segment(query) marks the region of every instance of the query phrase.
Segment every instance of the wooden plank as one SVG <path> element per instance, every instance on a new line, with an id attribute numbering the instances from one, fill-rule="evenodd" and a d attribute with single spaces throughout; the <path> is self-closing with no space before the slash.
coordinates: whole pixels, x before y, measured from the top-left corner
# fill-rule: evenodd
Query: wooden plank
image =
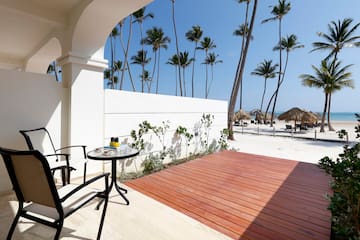
<path id="1" fill-rule="evenodd" d="M 327 209 L 328 203 L 323 196 L 330 191 L 328 183 L 329 179 L 316 165 L 289 160 L 243 153 L 226 151 L 206 156 L 138 179 L 127 182 L 126 185 L 163 203 L 225 234 L 234 239 L 257 240 L 268 239 L 292 239 L 296 240 L 319 239 L 329 239 L 330 233 L 330 214 Z"/>

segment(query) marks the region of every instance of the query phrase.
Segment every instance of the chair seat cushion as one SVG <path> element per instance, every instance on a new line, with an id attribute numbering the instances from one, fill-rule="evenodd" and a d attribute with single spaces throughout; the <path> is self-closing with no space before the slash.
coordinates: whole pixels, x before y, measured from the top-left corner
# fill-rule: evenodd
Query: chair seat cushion
<path id="1" fill-rule="evenodd" d="M 89 201 L 95 197 L 99 192 L 99 190 L 91 188 L 85 187 L 75 193 L 70 197 L 62 203 L 63 208 L 65 217 L 69 215 L 85 203 Z M 54 208 L 35 203 L 31 203 L 24 208 L 25 211 L 28 211 L 28 214 L 32 214 L 39 215 L 56 220 L 60 219 L 56 208 Z M 69 184 L 59 189 L 58 188 L 59 197 L 61 198 L 79 185 Z"/>

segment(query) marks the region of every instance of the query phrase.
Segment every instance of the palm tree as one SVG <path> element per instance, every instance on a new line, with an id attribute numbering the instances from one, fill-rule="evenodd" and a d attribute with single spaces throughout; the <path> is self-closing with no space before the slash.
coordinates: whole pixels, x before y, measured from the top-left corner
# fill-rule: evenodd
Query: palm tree
<path id="1" fill-rule="evenodd" d="M 151 59 L 152 58 L 147 58 L 147 51 L 140 50 L 136 53 L 138 54 L 131 57 L 132 62 L 130 63 L 135 64 L 137 64 L 141 66 L 142 70 L 145 69 L 145 66 L 150 63 Z M 149 81 L 145 81 L 144 79 L 141 79 L 142 83 L 141 85 L 142 87 L 142 92 L 144 92 L 144 84 L 147 83 L 147 85 Z M 146 75 L 142 74 L 141 76 L 145 76 Z M 141 71 L 144 73 L 146 71 Z M 149 89 L 149 86 L 148 87 Z"/>
<path id="2" fill-rule="evenodd" d="M 175 15 L 175 0 L 170 0 L 172 4 L 172 19 L 174 32 L 176 44 L 176 51 L 178 59 L 178 70 L 179 80 L 180 92 L 180 96 L 183 96 L 182 86 L 181 73 L 180 59 L 180 55 L 178 38 L 176 26 Z"/>
<path id="3" fill-rule="evenodd" d="M 167 64 L 171 64 L 169 65 L 175 66 L 175 94 L 177 97 L 178 89 L 178 85 L 177 72 L 179 64 L 178 61 L 179 59 L 177 54 L 175 54 L 165 63 Z"/>
<path id="4" fill-rule="evenodd" d="M 299 48 L 303 48 L 305 46 L 297 42 L 297 38 L 296 35 L 292 34 L 291 35 L 286 37 L 285 39 L 284 36 L 281 40 L 280 44 L 279 44 L 272 49 L 275 51 L 277 51 L 281 49 L 286 51 L 286 57 L 285 64 L 280 83 L 271 97 L 269 101 L 266 109 L 265 116 L 267 116 L 268 111 L 272 101 L 276 95 L 279 90 L 278 90 L 282 84 L 285 78 L 285 74 L 287 69 L 289 56 L 289 53 L 294 50 Z"/>
<path id="5" fill-rule="evenodd" d="M 347 71 L 351 65 L 348 65 L 342 68 L 340 68 L 341 61 L 334 62 L 336 64 L 330 63 L 326 60 L 322 60 L 320 69 L 313 66 L 311 67 L 315 70 L 315 75 L 305 74 L 300 75 L 300 78 L 302 78 L 302 82 L 305 86 L 321 88 L 323 89 L 325 95 L 325 99 L 324 106 L 321 123 L 321 127 L 320 132 L 324 132 L 324 126 L 326 111 L 328 111 L 328 125 L 330 131 L 332 129 L 330 121 L 330 103 L 329 99 L 330 95 L 336 91 L 340 90 L 344 87 L 349 87 L 353 88 L 354 84 L 352 79 L 350 79 L 351 73 Z"/>
<path id="6" fill-rule="evenodd" d="M 322 33 L 318 33 L 319 36 L 325 39 L 325 42 L 314 42 L 313 45 L 314 49 L 310 52 L 321 50 L 330 50 L 330 52 L 325 59 L 327 60 L 333 56 L 332 64 L 335 65 L 339 52 L 345 47 L 360 47 L 360 36 L 354 36 L 355 32 L 360 25 L 360 23 L 355 24 L 352 28 L 351 25 L 354 19 L 347 18 L 342 21 L 338 20 L 338 22 L 332 21 L 328 26 L 329 34 Z M 331 92 L 328 99 L 329 101 L 328 106 L 331 106 Z M 334 130 L 330 124 L 330 130 Z M 330 112 L 330 110 L 327 111 Z"/>
<path id="7" fill-rule="evenodd" d="M 258 65 L 258 67 L 250 74 L 259 76 L 264 77 L 264 88 L 262 96 L 260 108 L 260 112 L 262 112 L 263 103 L 267 85 L 267 79 L 271 78 L 275 78 L 276 74 L 276 69 L 278 66 L 278 64 L 276 64 L 272 65 L 272 60 L 264 60 L 263 62 Z"/>
<path id="8" fill-rule="evenodd" d="M 251 0 L 237 0 L 240 4 L 245 2 L 246 3 L 245 18 L 243 24 L 239 27 L 239 31 L 235 30 L 234 32 L 234 35 L 243 37 L 242 38 L 242 40 L 240 56 L 238 67 L 235 75 L 235 79 L 238 78 L 240 68 L 239 70 L 240 64 L 242 60 L 245 44 L 245 40 L 247 36 L 248 30 L 248 21 L 249 7 Z M 242 108 L 242 91 L 243 87 L 242 80 L 243 80 L 241 75 L 240 81 L 239 100 L 239 110 L 243 109 Z"/>
<path id="9" fill-rule="evenodd" d="M 122 68 L 123 62 L 119 60 L 115 61 L 114 62 L 113 70 L 111 70 L 115 73 L 113 74 L 118 73 L 117 79 L 119 79 L 119 74 L 123 67 Z M 121 86 L 119 88 L 121 91 Z"/>
<path id="10" fill-rule="evenodd" d="M 186 34 L 186 38 L 190 41 L 195 43 L 193 58 L 192 73 L 192 97 L 194 97 L 194 72 L 196 56 L 196 52 L 199 41 L 200 42 L 203 32 L 201 29 L 202 28 L 198 25 L 192 27 L 192 30 L 189 30 Z"/>
<path id="11" fill-rule="evenodd" d="M 56 61 L 54 61 L 48 66 L 47 70 L 47 74 L 50 74 L 54 73 L 55 79 L 58 83 L 60 80 L 58 76 L 58 72 L 61 72 L 61 70 L 58 70 L 58 68 L 56 64 Z"/>
<path id="12" fill-rule="evenodd" d="M 120 43 L 124 56 L 124 67 L 121 72 L 122 72 L 121 76 L 120 85 L 120 90 L 122 90 L 124 81 L 125 71 L 127 70 L 129 74 L 131 84 L 132 84 L 133 91 L 136 91 L 133 81 L 130 68 L 128 61 L 128 55 L 130 46 L 130 42 L 132 37 L 132 19 L 133 15 L 129 15 L 129 31 L 127 43 L 126 48 L 122 37 L 122 28 L 124 24 L 125 19 L 122 20 L 118 23 L 120 31 L 119 30 L 119 35 Z"/>
<path id="13" fill-rule="evenodd" d="M 195 60 L 192 58 L 189 59 L 189 53 L 186 51 L 182 52 L 180 52 L 180 65 L 183 71 L 183 84 L 184 96 L 186 96 L 186 86 L 185 75 L 185 71 L 186 67 L 187 67 Z"/>
<path id="14" fill-rule="evenodd" d="M 205 60 L 208 56 L 208 51 L 212 49 L 216 48 L 216 46 L 212 39 L 209 37 L 204 37 L 202 41 L 200 43 L 200 47 L 199 45 L 198 49 L 205 51 Z M 207 98 L 208 82 L 208 66 L 206 63 L 206 76 L 205 93 L 205 98 Z"/>
<path id="15" fill-rule="evenodd" d="M 241 36 L 242 38 L 242 46 L 240 54 L 240 61 L 241 61 L 243 49 L 244 48 L 245 38 L 247 35 L 249 31 L 248 25 L 243 24 L 239 26 L 239 28 L 234 31 L 233 35 L 237 36 Z M 239 110 L 243 109 L 242 108 L 242 88 L 243 90 L 242 77 L 240 80 L 239 101 Z M 237 69 L 237 73 L 236 73 L 235 77 L 236 79 L 239 69 Z M 253 38 L 253 36 L 250 36 L 251 41 Z M 239 68 L 239 65 L 238 66 Z"/>
<path id="16" fill-rule="evenodd" d="M 143 43 L 147 45 L 151 45 L 153 49 L 154 55 L 154 66 L 152 76 L 151 78 L 153 79 L 156 67 L 157 65 L 157 72 L 156 89 L 156 93 L 158 93 L 158 86 L 159 80 L 160 66 L 159 61 L 160 63 L 160 49 L 162 48 L 167 49 L 168 45 L 166 44 L 170 42 L 170 38 L 164 35 L 162 28 L 152 27 L 154 28 L 150 29 L 146 32 L 147 36 L 142 40 Z"/>
<path id="17" fill-rule="evenodd" d="M 278 33 L 279 39 L 279 44 L 281 44 L 282 34 L 281 29 L 282 31 L 282 20 L 285 15 L 289 12 L 291 8 L 291 4 L 286 2 L 286 0 L 278 0 L 278 5 L 273 7 L 271 12 L 274 16 L 274 17 L 263 20 L 262 23 L 278 20 L 279 24 L 279 29 Z M 282 65 L 282 48 L 279 48 L 279 70 L 278 81 L 274 100 L 272 112 L 271 117 L 270 126 L 272 126 L 273 122 L 274 115 L 279 89 L 281 83 Z"/>
<path id="18" fill-rule="evenodd" d="M 249 27 L 247 26 L 244 25 L 246 24 L 241 24 L 243 25 L 239 25 L 237 30 L 236 28 L 233 33 L 234 36 L 241 36 L 242 38 L 247 36 L 247 35 L 249 31 Z M 253 36 L 249 37 L 252 39 L 250 40 L 253 40 Z"/>
<path id="19" fill-rule="evenodd" d="M 229 103 L 228 110 L 227 127 L 228 125 L 229 134 L 228 139 L 233 140 L 234 140 L 233 132 L 232 129 L 233 129 L 232 120 L 234 115 L 234 111 L 236 102 L 237 95 L 244 70 L 246 61 L 247 54 L 251 39 L 257 8 L 257 6 L 258 0 L 254 0 L 253 8 L 250 23 L 248 35 L 247 34 L 245 43 L 244 47 L 244 51 L 242 52 L 240 60 L 239 59 L 236 75 L 232 89 L 230 98 Z"/>
<path id="20" fill-rule="evenodd" d="M 110 34 L 110 38 L 111 56 L 111 60 L 110 65 L 111 63 L 110 70 L 110 77 L 112 84 L 112 89 L 116 88 L 115 87 L 114 72 L 113 72 L 115 57 L 115 52 L 116 48 L 115 41 L 116 37 L 119 35 L 119 31 L 118 31 L 117 27 L 115 27 Z"/>
<path id="21" fill-rule="evenodd" d="M 211 69 L 211 80 L 208 88 L 207 90 L 206 97 L 207 99 L 211 88 L 211 87 L 213 80 L 213 66 L 218 63 L 222 63 L 224 61 L 220 60 L 217 60 L 217 57 L 220 55 L 215 55 L 215 53 L 209 53 L 204 62 L 204 64 L 210 65 Z"/>
<path id="22" fill-rule="evenodd" d="M 113 75 L 113 69 L 109 69 L 109 68 L 104 71 L 104 79 L 107 79 L 108 80 L 107 85 L 109 87 L 112 89 L 116 89 L 115 88 L 114 86 L 118 83 L 118 77 Z"/>
<path id="23" fill-rule="evenodd" d="M 150 18 L 154 18 L 154 14 L 153 13 L 149 13 L 145 15 L 145 12 L 146 8 L 144 7 L 133 13 L 133 15 L 135 19 L 133 22 L 134 23 L 138 22 L 137 23 L 139 24 L 140 32 L 140 39 L 143 39 L 143 23 L 146 19 Z M 145 82 L 143 78 L 141 82 L 142 84 L 142 93 L 144 89 L 144 84 Z M 144 43 L 141 42 L 141 49 L 144 53 Z M 144 67 L 146 67 L 142 65 L 142 72 L 146 71 L 145 70 Z M 143 76 L 143 75 L 144 74 L 140 75 Z"/>
<path id="24" fill-rule="evenodd" d="M 146 70 L 144 70 L 140 76 L 140 77 L 144 82 L 145 80 L 145 82 L 148 87 L 148 93 L 150 93 L 151 86 L 151 82 L 152 80 L 148 71 Z M 150 84 L 148 83 L 149 81 L 150 83 Z"/>
<path id="25" fill-rule="evenodd" d="M 338 53 L 345 47 L 360 47 L 360 36 L 353 36 L 356 30 L 360 25 L 360 23 L 358 23 L 354 26 L 350 28 L 350 26 L 354 19 L 346 18 L 341 23 L 339 19 L 338 22 L 332 21 L 328 26 L 329 34 L 322 33 L 318 33 L 319 36 L 325 39 L 326 42 L 314 42 L 313 45 L 314 49 L 310 52 L 321 50 L 330 50 L 330 52 L 325 59 L 327 60 L 333 56 L 333 62 L 336 62 Z"/>

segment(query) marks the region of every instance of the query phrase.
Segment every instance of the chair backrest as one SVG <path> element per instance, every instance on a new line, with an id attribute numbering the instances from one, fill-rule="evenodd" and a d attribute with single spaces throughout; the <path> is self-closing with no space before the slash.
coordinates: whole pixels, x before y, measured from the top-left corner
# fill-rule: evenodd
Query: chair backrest
<path id="1" fill-rule="evenodd" d="M 45 155 L 50 154 L 56 154 L 55 149 L 56 151 L 54 144 L 50 135 L 46 128 L 42 127 L 40 128 L 33 129 L 27 130 L 21 130 L 19 131 L 24 137 L 28 146 L 29 150 L 38 150 Z"/>
<path id="2" fill-rule="evenodd" d="M 36 203 L 50 207 L 61 209 L 61 206 L 59 198 L 49 165 L 45 157 L 37 150 L 23 151 L 18 151 L 4 148 L 0 148 L 0 153 L 2 156 L 15 192 L 19 201 L 24 202 L 31 202 Z"/>

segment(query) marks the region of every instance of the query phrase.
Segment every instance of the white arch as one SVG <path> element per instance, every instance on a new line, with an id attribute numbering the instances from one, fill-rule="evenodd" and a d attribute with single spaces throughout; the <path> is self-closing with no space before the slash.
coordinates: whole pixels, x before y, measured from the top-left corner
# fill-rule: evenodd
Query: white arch
<path id="1" fill-rule="evenodd" d="M 85 57 L 99 59 L 103 59 L 103 47 L 106 40 L 113 27 L 122 19 L 129 15 L 131 13 L 150 3 L 153 0 L 94 0 L 85 8 L 78 20 L 73 31 L 71 50 L 74 54 Z"/>
<path id="2" fill-rule="evenodd" d="M 41 73 L 45 74 L 50 63 L 55 60 L 61 55 L 61 46 L 60 42 L 57 38 L 53 37 L 52 37 L 33 54 L 27 61 L 25 65 L 25 69 L 24 70 L 28 72 Z"/>

